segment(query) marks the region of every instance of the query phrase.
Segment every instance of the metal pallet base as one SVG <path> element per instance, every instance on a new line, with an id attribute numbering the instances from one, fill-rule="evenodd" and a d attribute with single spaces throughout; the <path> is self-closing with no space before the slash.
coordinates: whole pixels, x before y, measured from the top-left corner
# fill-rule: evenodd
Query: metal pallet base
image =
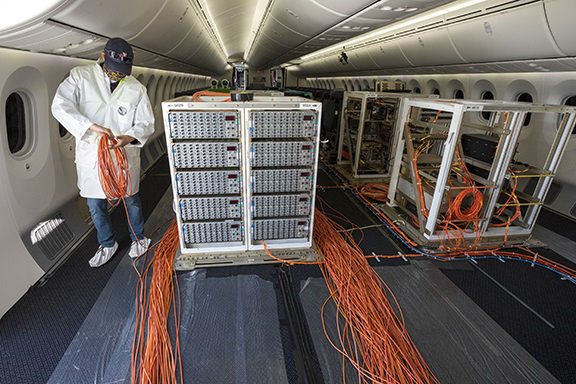
<path id="1" fill-rule="evenodd" d="M 174 267 L 176 271 L 189 271 L 197 268 L 226 266 L 249 265 L 277 263 L 278 261 L 266 255 L 266 251 L 259 251 L 225 252 L 220 252 L 196 254 L 183 254 L 178 250 L 175 258 Z M 294 261 L 304 261 L 308 262 L 318 260 L 318 255 L 314 247 L 306 249 L 276 249 L 270 250 L 275 257 L 285 260 Z"/>
<path id="2" fill-rule="evenodd" d="M 335 170 L 340 173 L 343 178 L 346 179 L 349 184 L 354 185 L 360 185 L 370 183 L 389 183 L 389 177 L 376 176 L 372 177 L 369 175 L 364 175 L 361 177 L 354 177 L 349 168 L 350 167 L 343 164 L 335 165 Z"/>
<path id="3" fill-rule="evenodd" d="M 416 228 L 411 225 L 406 223 L 405 217 L 398 215 L 397 211 L 385 204 L 375 204 L 375 206 L 387 216 L 394 221 L 397 227 L 415 242 L 419 245 L 420 249 L 424 250 L 430 253 L 436 253 L 441 245 L 441 241 L 427 238 Z M 477 244 L 476 249 L 490 249 L 496 247 L 509 246 L 542 247 L 546 244 L 532 238 L 532 235 L 525 236 L 514 236 L 510 235 L 503 245 L 503 238 L 498 236 L 490 237 L 485 237 Z M 472 244 L 475 239 L 468 239 L 466 243 Z"/>

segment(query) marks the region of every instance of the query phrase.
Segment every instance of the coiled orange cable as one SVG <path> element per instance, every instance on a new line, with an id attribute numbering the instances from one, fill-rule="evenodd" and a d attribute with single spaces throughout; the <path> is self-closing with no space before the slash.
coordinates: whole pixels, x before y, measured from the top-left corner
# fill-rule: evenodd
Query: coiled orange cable
<path id="1" fill-rule="evenodd" d="M 114 139 L 106 135 L 102 135 L 99 140 L 98 155 L 98 169 L 100 182 L 104 193 L 108 201 L 114 206 L 118 205 L 121 200 L 125 197 L 132 194 L 132 189 L 127 159 L 125 149 L 120 147 L 109 149 L 114 143 Z"/>

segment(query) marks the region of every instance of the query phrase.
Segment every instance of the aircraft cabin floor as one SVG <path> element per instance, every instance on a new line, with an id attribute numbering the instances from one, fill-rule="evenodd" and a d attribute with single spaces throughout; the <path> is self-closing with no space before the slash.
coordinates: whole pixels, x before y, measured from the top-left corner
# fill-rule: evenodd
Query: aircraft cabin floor
<path id="1" fill-rule="evenodd" d="M 393 291 L 401 306 L 410 335 L 441 383 L 575 383 L 576 376 L 572 350 L 575 341 L 576 291 L 575 286 L 546 270 L 519 263 L 494 261 L 441 263 L 425 259 L 413 259 L 408 262 L 400 260 L 370 263 Z M 341 357 L 328 343 L 322 328 L 320 309 L 329 292 L 316 266 L 263 266 L 222 267 L 178 273 L 182 310 L 180 331 L 185 383 L 342 383 Z M 87 262 L 97 247 L 93 233 L 69 260 L 43 285 L 34 287 L 0 320 L 0 383 L 121 383 L 130 381 L 130 360 L 135 311 L 134 303 L 136 275 L 127 253 L 129 238 L 121 238 L 119 254 L 98 270 L 89 268 Z M 330 213 L 335 207 L 358 227 L 370 227 L 354 233 L 366 253 L 393 254 L 402 249 L 371 214 L 345 189 L 318 188 L 318 205 Z M 147 234 L 163 226 L 173 213 L 167 166 L 165 159 L 142 181 L 141 192 L 147 219 Z M 541 248 L 539 252 L 568 264 L 568 260 L 555 253 L 574 253 L 575 243 L 548 228 L 540 227 L 535 232 L 541 241 L 553 240 L 555 249 Z M 324 168 L 320 173 L 318 184 L 322 186 L 336 185 L 337 180 Z M 120 234 L 126 232 L 122 211 L 116 209 L 114 216 Z M 330 330 L 334 328 L 334 306 L 328 308 L 326 320 Z M 346 366 L 347 383 L 359 382 L 351 368 Z M 163 234 L 159 230 L 153 237 L 156 241 Z"/>

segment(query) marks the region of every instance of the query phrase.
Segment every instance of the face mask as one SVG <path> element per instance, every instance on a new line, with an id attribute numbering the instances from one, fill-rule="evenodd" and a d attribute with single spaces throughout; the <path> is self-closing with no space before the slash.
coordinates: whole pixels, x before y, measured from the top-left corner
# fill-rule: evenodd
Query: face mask
<path id="1" fill-rule="evenodd" d="M 122 80 L 122 79 L 127 76 L 125 74 L 107 69 L 105 65 L 104 64 L 103 69 L 104 71 L 109 78 L 112 82 L 116 82 Z"/>

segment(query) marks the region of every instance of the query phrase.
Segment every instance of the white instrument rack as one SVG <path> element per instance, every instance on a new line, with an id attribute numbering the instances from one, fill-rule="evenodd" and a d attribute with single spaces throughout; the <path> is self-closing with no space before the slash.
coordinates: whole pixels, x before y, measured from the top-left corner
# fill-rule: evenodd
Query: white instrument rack
<path id="1" fill-rule="evenodd" d="M 538 216 L 576 123 L 576 108 L 563 106 L 539 105 L 517 102 L 405 99 L 396 125 L 395 152 L 390 179 L 387 204 L 380 208 L 418 243 L 429 248 L 435 248 L 458 236 L 467 243 L 479 247 L 488 247 L 496 245 L 522 243 L 529 240 Z M 454 198 L 465 189 L 475 189 L 481 193 L 482 205 L 475 225 L 458 232 L 451 230 L 448 209 Z M 527 114 L 532 114 L 532 121 L 557 121 L 557 127 L 548 127 L 555 132 L 552 142 L 542 142 L 548 149 L 547 158 L 535 159 L 525 147 L 520 135 Z M 463 176 L 466 172 L 473 179 L 473 188 L 463 181 Z M 467 222 L 460 220 L 457 224 L 464 228 Z"/>
<path id="2" fill-rule="evenodd" d="M 321 103 L 298 97 L 255 96 L 253 101 L 243 102 L 222 101 L 216 97 L 205 98 L 206 101 L 194 101 L 188 96 L 163 102 L 162 107 L 176 215 L 180 238 L 180 259 L 185 260 L 185 265 L 194 265 L 194 259 L 204 266 L 211 266 L 209 260 L 218 260 L 214 265 L 257 263 L 273 261 L 265 256 L 263 242 L 270 249 L 290 253 L 290 259 L 309 259 L 311 254 L 315 193 L 318 158 L 321 111 Z"/>

